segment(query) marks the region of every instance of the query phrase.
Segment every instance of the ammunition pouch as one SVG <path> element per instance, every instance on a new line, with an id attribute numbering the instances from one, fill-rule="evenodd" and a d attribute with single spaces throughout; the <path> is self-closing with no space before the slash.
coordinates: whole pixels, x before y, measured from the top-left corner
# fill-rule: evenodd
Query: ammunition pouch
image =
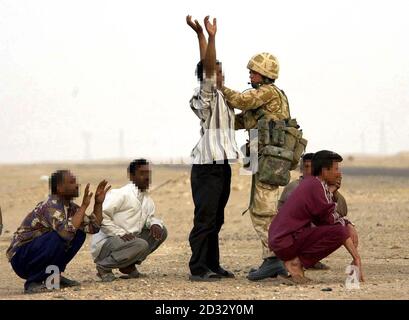
<path id="1" fill-rule="evenodd" d="M 290 170 L 292 170 L 296 169 L 301 158 L 306 148 L 308 141 L 305 139 L 301 137 L 299 140 L 297 140 L 294 150 L 294 155 L 291 167 L 290 166 Z"/>
<path id="2" fill-rule="evenodd" d="M 305 150 L 308 141 L 302 138 L 302 131 L 297 123 L 296 119 L 292 119 L 275 121 L 264 119 L 258 120 L 258 138 L 260 154 L 259 155 L 259 180 L 264 183 L 275 185 L 283 186 L 287 185 L 290 179 L 290 170 L 294 170 L 297 166 L 302 155 Z"/>
<path id="3" fill-rule="evenodd" d="M 259 178 L 258 176 L 260 182 L 276 186 L 284 186 L 288 184 L 290 180 L 290 168 L 293 157 L 293 152 L 279 147 L 269 145 L 264 147 L 260 156 L 259 157 L 258 170 Z"/>

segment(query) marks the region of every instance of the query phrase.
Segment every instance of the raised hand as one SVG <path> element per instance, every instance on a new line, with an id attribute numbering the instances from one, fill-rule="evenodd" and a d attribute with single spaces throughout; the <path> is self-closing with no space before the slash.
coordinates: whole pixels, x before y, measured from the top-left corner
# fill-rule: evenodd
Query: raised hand
<path id="1" fill-rule="evenodd" d="M 106 189 L 106 187 L 108 183 L 106 180 L 102 180 L 97 187 L 95 194 L 95 203 L 97 204 L 101 204 L 104 202 L 106 194 L 109 190 L 111 188 L 110 184 Z"/>
<path id="2" fill-rule="evenodd" d="M 199 42 L 200 56 L 200 60 L 203 61 L 205 57 L 207 48 L 207 41 L 203 32 L 203 29 L 198 20 L 194 20 L 194 22 L 192 21 L 192 17 L 189 15 L 186 16 L 186 21 L 189 26 L 195 31 L 198 37 Z"/>
<path id="3" fill-rule="evenodd" d="M 91 192 L 90 194 L 89 189 L 90 184 L 88 183 L 85 188 L 82 204 L 83 207 L 87 208 L 90 204 L 92 197 L 93 193 Z"/>
<path id="4" fill-rule="evenodd" d="M 203 33 L 203 29 L 199 22 L 195 19 L 193 23 L 192 18 L 190 15 L 187 15 L 186 17 L 186 21 L 187 23 L 198 35 Z"/>
<path id="5" fill-rule="evenodd" d="M 215 35 L 217 31 L 217 22 L 215 17 L 213 20 L 213 25 L 209 20 L 209 16 L 206 16 L 204 20 L 204 24 L 207 31 L 210 37 L 211 36 L 215 36 Z"/>

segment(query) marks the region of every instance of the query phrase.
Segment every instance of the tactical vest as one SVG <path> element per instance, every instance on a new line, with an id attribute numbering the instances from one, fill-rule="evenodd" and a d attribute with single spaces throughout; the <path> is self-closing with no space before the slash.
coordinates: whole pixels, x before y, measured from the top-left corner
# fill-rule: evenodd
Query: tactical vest
<path id="1" fill-rule="evenodd" d="M 252 129 L 256 129 L 258 126 L 257 121 L 263 117 L 267 119 L 274 120 L 283 120 L 288 118 L 290 113 L 289 112 L 288 100 L 283 91 L 278 88 L 273 84 L 268 85 L 263 85 L 271 88 L 279 97 L 279 110 L 277 110 L 277 104 L 273 106 L 270 102 L 263 105 L 256 109 L 249 110 L 244 112 L 243 116 L 243 120 L 244 128 L 248 130 Z M 253 90 L 252 88 L 247 90 Z"/>
<path id="2" fill-rule="evenodd" d="M 265 112 L 262 108 L 258 108 L 255 113 L 257 118 L 259 157 L 258 166 L 258 173 L 260 182 L 276 186 L 284 186 L 288 184 L 290 180 L 290 171 L 296 168 L 302 155 L 304 152 L 308 141 L 302 137 L 303 133 L 296 120 L 291 118 L 280 120 L 274 120 L 266 116 Z M 284 100 L 288 106 L 288 100 L 285 94 L 282 90 L 278 89 Z"/>

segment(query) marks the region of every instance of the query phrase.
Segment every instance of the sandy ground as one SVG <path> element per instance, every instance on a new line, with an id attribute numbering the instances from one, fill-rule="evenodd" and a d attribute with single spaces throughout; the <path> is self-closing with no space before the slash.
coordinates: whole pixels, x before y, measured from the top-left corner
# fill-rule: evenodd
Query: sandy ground
<path id="1" fill-rule="evenodd" d="M 235 165 L 230 199 L 225 212 L 225 224 L 221 232 L 221 261 L 225 267 L 235 272 L 236 278 L 213 283 L 193 283 L 188 280 L 188 264 L 190 249 L 187 239 L 192 226 L 193 206 L 190 189 L 189 168 L 154 167 L 152 188 L 163 185 L 152 193 L 157 209 L 157 215 L 163 219 L 170 233 L 167 241 L 138 268 L 145 275 L 138 279 L 117 281 L 108 284 L 98 281 L 89 250 L 90 238 L 66 270 L 66 275 L 81 282 L 82 286 L 49 293 L 33 295 L 23 295 L 23 280 L 14 274 L 5 256 L 12 235 L 26 214 L 48 194 L 48 184 L 39 178 L 58 168 L 69 168 L 77 175 L 82 186 L 89 181 L 94 189 L 100 178 L 107 178 L 114 188 L 126 183 L 126 164 L 48 165 L 0 166 L 0 202 L 3 212 L 4 231 L 0 238 L 0 299 L 246 299 L 409 299 L 409 253 L 407 247 L 409 240 L 409 156 L 403 155 L 394 160 L 364 159 L 357 157 L 345 161 L 346 167 L 342 189 L 349 206 L 349 218 L 356 224 L 360 237 L 360 249 L 367 281 L 358 290 L 346 290 L 344 269 L 351 260 L 345 249 L 341 248 L 323 261 L 332 267 L 327 271 L 307 271 L 307 276 L 316 281 L 310 286 L 287 286 L 273 279 L 250 283 L 245 277 L 249 269 L 261 263 L 261 249 L 247 213 L 242 217 L 241 212 L 247 207 L 251 176 L 239 176 L 239 167 Z M 399 167 L 399 175 L 391 174 L 391 167 Z M 373 169 L 369 173 L 355 168 L 365 169 L 369 167 Z M 321 291 L 328 288 L 332 291 Z"/>

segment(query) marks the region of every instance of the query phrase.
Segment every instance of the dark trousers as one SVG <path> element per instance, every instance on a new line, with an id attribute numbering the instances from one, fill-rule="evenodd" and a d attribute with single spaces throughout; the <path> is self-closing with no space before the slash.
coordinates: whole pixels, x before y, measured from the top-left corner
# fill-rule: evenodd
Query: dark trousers
<path id="1" fill-rule="evenodd" d="M 12 268 L 19 277 L 26 279 L 25 287 L 26 289 L 31 282 L 43 282 L 50 275 L 45 272 L 47 267 L 51 265 L 55 265 L 59 267 L 60 272 L 64 272 L 66 267 L 80 249 L 84 242 L 87 235 L 82 230 L 77 230 L 75 236 L 72 241 L 68 242 L 60 237 L 57 232 L 53 231 L 42 235 L 36 238 L 30 242 L 18 248 L 11 261 Z"/>
<path id="2" fill-rule="evenodd" d="M 311 267 L 324 258 L 328 256 L 344 244 L 344 243 L 349 236 L 348 228 L 341 225 L 325 225 L 305 229 L 299 233 L 294 235 L 295 242 L 291 247 L 275 251 L 274 251 L 277 257 L 284 261 L 292 260 L 293 258 L 298 257 L 305 268 Z"/>
<path id="3" fill-rule="evenodd" d="M 231 169 L 229 164 L 213 164 L 193 165 L 191 173 L 191 186 L 193 199 L 195 207 L 194 214 L 194 224 L 189 237 L 192 254 L 189 264 L 190 270 L 192 275 L 201 275 L 210 270 L 216 270 L 220 267 L 219 256 L 219 232 L 224 222 L 224 209 L 227 203 L 230 193 L 231 173 Z"/>

